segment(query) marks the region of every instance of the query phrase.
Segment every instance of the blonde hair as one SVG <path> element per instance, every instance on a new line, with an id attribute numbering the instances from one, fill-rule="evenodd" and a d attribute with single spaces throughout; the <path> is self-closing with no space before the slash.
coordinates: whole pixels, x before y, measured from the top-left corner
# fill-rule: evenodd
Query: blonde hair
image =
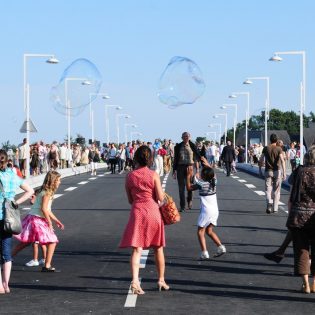
<path id="1" fill-rule="evenodd" d="M 57 188 L 56 184 L 57 180 L 61 177 L 61 174 L 56 171 L 52 170 L 53 171 L 49 171 L 46 175 L 43 183 L 40 189 L 40 191 L 44 191 L 52 197 L 53 197 L 55 192 L 56 192 Z"/>

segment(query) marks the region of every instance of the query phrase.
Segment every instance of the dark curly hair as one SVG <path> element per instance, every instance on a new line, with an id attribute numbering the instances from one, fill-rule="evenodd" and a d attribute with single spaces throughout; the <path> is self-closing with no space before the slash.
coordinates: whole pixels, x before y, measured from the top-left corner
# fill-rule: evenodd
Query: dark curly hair
<path id="1" fill-rule="evenodd" d="M 152 163 L 152 154 L 151 150 L 148 146 L 144 145 L 141 145 L 136 151 L 134 157 L 135 162 L 139 165 L 142 166 L 146 166 L 150 167 Z"/>

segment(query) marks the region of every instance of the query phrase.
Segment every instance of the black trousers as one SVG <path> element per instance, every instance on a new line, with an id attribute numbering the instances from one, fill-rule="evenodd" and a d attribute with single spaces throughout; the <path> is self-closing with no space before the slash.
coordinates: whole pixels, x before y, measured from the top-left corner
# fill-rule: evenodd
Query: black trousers
<path id="1" fill-rule="evenodd" d="M 228 176 L 230 176 L 231 170 L 231 163 L 233 162 L 225 161 L 224 162 L 226 167 L 227 175 Z"/>
<path id="2" fill-rule="evenodd" d="M 179 190 L 180 203 L 180 207 L 181 209 L 185 209 L 185 193 L 186 189 L 187 171 L 187 167 L 190 165 L 178 165 L 177 168 L 177 178 Z M 192 191 L 188 191 L 187 194 L 187 203 L 191 202 L 193 194 Z"/>

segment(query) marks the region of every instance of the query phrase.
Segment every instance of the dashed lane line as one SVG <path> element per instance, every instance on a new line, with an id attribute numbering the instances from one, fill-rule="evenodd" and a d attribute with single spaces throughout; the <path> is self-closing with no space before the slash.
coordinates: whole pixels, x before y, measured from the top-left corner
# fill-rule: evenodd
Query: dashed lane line
<path id="1" fill-rule="evenodd" d="M 92 177 L 87 180 L 94 180 L 98 178 L 96 177 Z"/>
<path id="2" fill-rule="evenodd" d="M 138 296 L 137 294 L 133 294 L 131 289 L 131 285 L 130 285 L 127 296 L 124 307 L 129 307 L 127 308 L 134 307 L 136 306 L 137 296 Z M 141 278 L 139 278 L 140 286 L 141 284 Z"/>
<path id="3" fill-rule="evenodd" d="M 142 250 L 142 252 L 140 260 L 140 268 L 144 269 L 146 265 L 147 257 L 148 259 L 149 250 Z"/>
<path id="4" fill-rule="evenodd" d="M 255 188 L 257 187 L 252 184 L 245 184 L 245 186 L 247 186 L 249 188 Z"/>
<path id="5" fill-rule="evenodd" d="M 243 183 L 248 182 L 246 180 L 242 179 L 238 179 L 239 182 Z"/>
<path id="6" fill-rule="evenodd" d="M 100 174 L 96 176 L 100 177 L 104 177 L 106 175 L 104 174 Z"/>
<path id="7" fill-rule="evenodd" d="M 55 194 L 54 197 L 54 199 L 56 199 L 62 196 L 64 194 Z"/>
<path id="8" fill-rule="evenodd" d="M 72 191 L 78 188 L 76 187 L 69 187 L 64 190 L 65 191 Z"/>
<path id="9" fill-rule="evenodd" d="M 261 191 L 254 191 L 255 193 L 261 196 L 264 196 L 265 194 L 265 192 Z"/>
<path id="10" fill-rule="evenodd" d="M 79 185 L 83 185 L 88 183 L 88 181 L 83 181 L 78 183 Z"/>

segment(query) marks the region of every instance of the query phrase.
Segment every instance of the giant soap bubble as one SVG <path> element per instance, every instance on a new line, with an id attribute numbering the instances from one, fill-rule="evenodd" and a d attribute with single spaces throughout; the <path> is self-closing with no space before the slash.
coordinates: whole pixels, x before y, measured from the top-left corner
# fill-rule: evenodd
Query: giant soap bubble
<path id="1" fill-rule="evenodd" d="M 185 57 L 175 56 L 170 61 L 160 78 L 158 88 L 158 94 L 159 100 L 170 108 L 175 108 L 184 104 L 193 104 L 203 93 L 205 89 L 205 85 L 201 71 L 196 63 L 190 59 Z"/>
<path id="2" fill-rule="evenodd" d="M 82 113 L 88 104 L 96 98 L 102 83 L 102 78 L 96 66 L 90 61 L 84 58 L 80 58 L 71 63 L 64 71 L 59 81 L 58 85 L 51 89 L 51 100 L 56 111 L 64 115 L 76 116 Z"/>

